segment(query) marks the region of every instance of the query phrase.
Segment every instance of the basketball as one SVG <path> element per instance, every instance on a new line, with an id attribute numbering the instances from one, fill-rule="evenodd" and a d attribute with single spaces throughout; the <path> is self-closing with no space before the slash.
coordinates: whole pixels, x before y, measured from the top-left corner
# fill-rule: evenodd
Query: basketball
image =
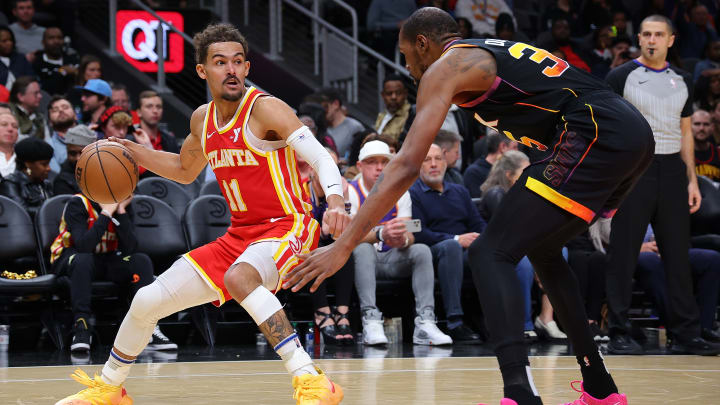
<path id="1" fill-rule="evenodd" d="M 84 195 L 96 202 L 109 204 L 123 201 L 130 197 L 138 183 L 138 167 L 130 151 L 120 143 L 114 142 L 106 142 L 102 143 L 95 143 L 83 151 L 76 165 L 75 176 L 77 182 Z"/>

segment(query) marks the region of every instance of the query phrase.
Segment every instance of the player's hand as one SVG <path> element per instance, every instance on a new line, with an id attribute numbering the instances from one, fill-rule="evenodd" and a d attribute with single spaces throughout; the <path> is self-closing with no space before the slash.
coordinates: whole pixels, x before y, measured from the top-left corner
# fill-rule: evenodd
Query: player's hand
<path id="1" fill-rule="evenodd" d="M 697 182 L 698 181 L 690 181 L 688 185 L 689 210 L 690 214 L 692 214 L 699 210 L 701 204 L 702 198 Z"/>
<path id="2" fill-rule="evenodd" d="M 341 234 L 351 221 L 351 217 L 345 210 L 345 206 L 343 198 L 338 195 L 332 195 L 328 196 L 328 209 L 324 212 L 322 222 L 322 230 L 323 234 L 330 234 L 335 239 L 339 238 Z"/>
<path id="3" fill-rule="evenodd" d="M 302 261 L 289 275 L 285 280 L 282 286 L 283 289 L 291 288 L 293 292 L 297 292 L 315 278 L 315 281 L 310 288 L 310 292 L 315 292 L 324 280 L 337 272 L 345 263 L 353 250 L 345 250 L 341 248 L 339 243 L 334 243 L 330 245 L 313 250 L 310 254 L 297 254 L 298 258 Z"/>
<path id="4" fill-rule="evenodd" d="M 458 240 L 459 244 L 464 248 L 468 248 L 479 235 L 478 233 L 474 232 L 469 232 L 471 233 L 467 233 L 459 235 Z"/>
<path id="5" fill-rule="evenodd" d="M 113 203 L 107 204 L 103 203 L 99 203 L 100 207 L 101 207 L 101 211 L 104 211 L 110 214 L 111 217 L 117 210 L 119 204 L 117 203 Z"/>
<path id="6" fill-rule="evenodd" d="M 119 214 L 125 214 L 127 206 L 130 204 L 133 198 L 133 195 L 130 195 L 127 199 L 118 203 L 117 212 Z"/>

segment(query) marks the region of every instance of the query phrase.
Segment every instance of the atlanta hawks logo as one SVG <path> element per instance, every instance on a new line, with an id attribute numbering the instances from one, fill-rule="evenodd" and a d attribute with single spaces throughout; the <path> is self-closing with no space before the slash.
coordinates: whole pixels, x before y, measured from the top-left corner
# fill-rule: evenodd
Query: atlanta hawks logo
<path id="1" fill-rule="evenodd" d="M 302 248 L 302 244 L 298 238 L 294 235 L 293 235 L 291 239 L 288 239 L 288 243 L 290 248 L 293 253 L 297 255 L 297 254 L 301 253 Z"/>

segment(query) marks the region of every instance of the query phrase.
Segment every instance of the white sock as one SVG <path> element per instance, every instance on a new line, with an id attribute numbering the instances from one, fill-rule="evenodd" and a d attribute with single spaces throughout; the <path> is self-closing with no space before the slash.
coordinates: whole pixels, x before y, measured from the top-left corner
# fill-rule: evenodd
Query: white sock
<path id="1" fill-rule="evenodd" d="M 274 350 L 282 359 L 285 363 L 285 366 L 289 373 L 294 376 L 299 376 L 305 374 L 319 375 L 313 364 L 312 360 L 302 346 L 296 334 L 293 333 L 275 346 Z"/>
<path id="2" fill-rule="evenodd" d="M 104 382 L 111 385 L 119 386 L 123 384 L 129 374 L 131 366 L 134 364 L 135 360 L 127 360 L 122 358 L 115 353 L 114 349 L 112 349 L 108 360 L 105 364 L 102 371 L 101 377 Z"/>

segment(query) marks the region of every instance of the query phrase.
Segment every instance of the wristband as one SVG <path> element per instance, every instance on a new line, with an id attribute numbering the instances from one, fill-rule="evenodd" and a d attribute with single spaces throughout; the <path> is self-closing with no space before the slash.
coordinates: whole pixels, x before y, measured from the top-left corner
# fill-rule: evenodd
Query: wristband
<path id="1" fill-rule="evenodd" d="M 383 238 L 382 237 L 382 228 L 380 228 L 376 230 L 375 234 L 378 241 L 383 242 L 384 242 Z"/>
<path id="2" fill-rule="evenodd" d="M 459 235 L 455 235 L 453 239 L 456 241 L 459 241 Z"/>

